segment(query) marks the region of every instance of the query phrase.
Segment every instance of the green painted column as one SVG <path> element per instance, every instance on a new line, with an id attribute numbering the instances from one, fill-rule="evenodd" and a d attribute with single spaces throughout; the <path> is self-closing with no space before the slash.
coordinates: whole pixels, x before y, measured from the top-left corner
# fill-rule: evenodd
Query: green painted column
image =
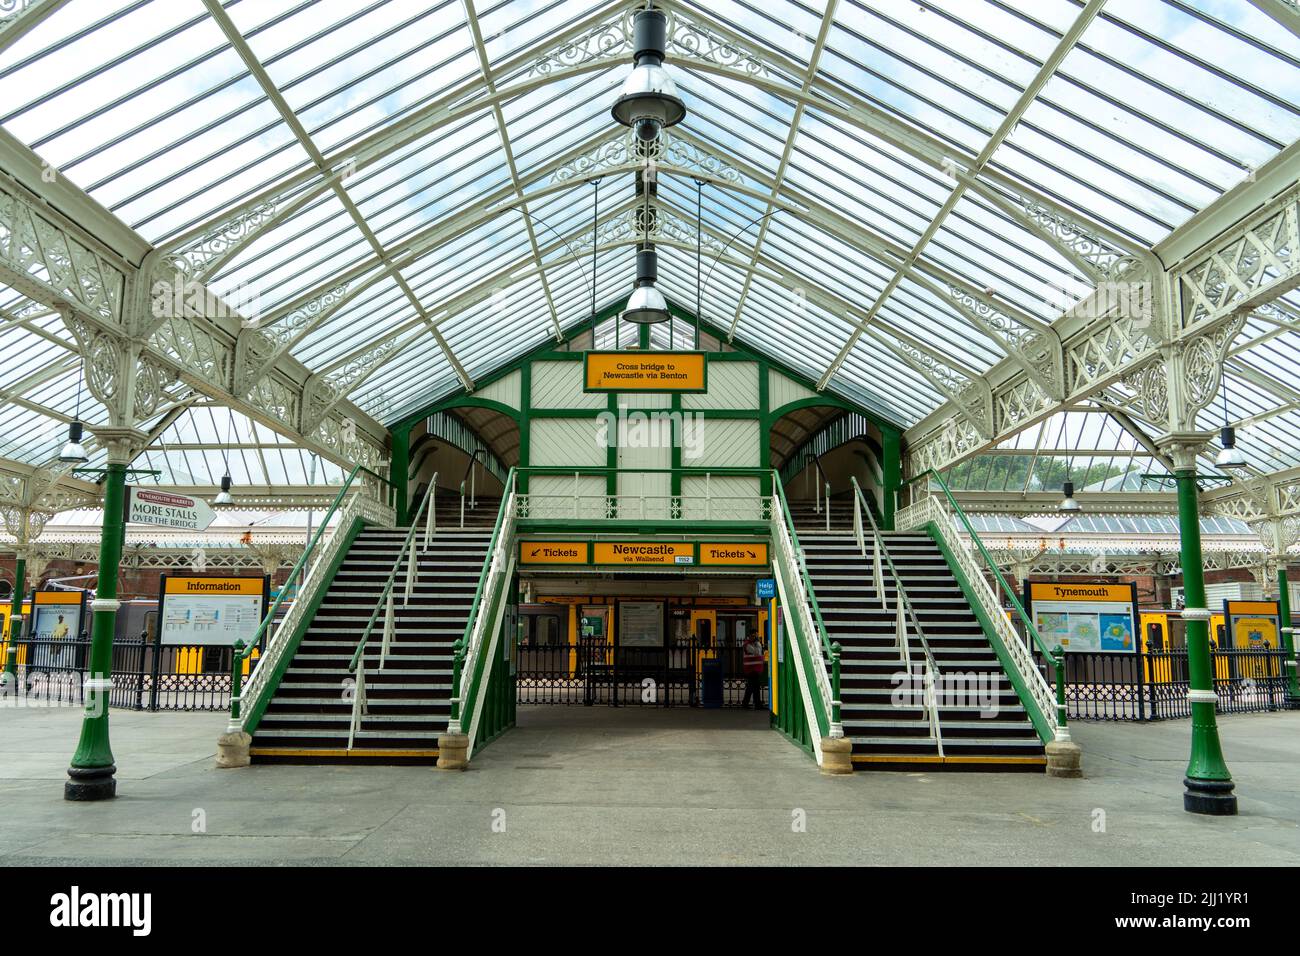
<path id="1" fill-rule="evenodd" d="M 390 479 L 396 487 L 396 521 L 399 526 L 405 526 L 409 521 L 409 488 L 410 439 L 411 425 L 394 429 L 391 434 L 391 452 Z"/>
<path id="2" fill-rule="evenodd" d="M 1222 754 L 1215 713 L 1216 702 L 1209 642 L 1210 613 L 1206 605 L 1195 468 L 1180 468 L 1176 473 L 1185 607 L 1182 614 L 1185 623 L 1189 668 L 1189 696 L 1192 712 L 1191 753 L 1185 780 L 1184 807 L 1187 812 L 1215 815 L 1231 815 L 1237 813 L 1237 800 L 1233 793 L 1234 785 Z"/>
<path id="3" fill-rule="evenodd" d="M 96 596 L 92 604 L 93 611 L 89 668 L 85 692 L 86 703 L 80 739 L 72 760 L 64 790 L 65 799 L 83 801 L 113 798 L 116 794 L 115 767 L 109 740 L 109 689 L 111 685 L 111 659 L 117 609 L 118 570 L 123 549 L 124 523 L 125 461 L 110 461 L 107 465 L 104 482 L 104 510 Z"/>
<path id="4" fill-rule="evenodd" d="M 1279 557 L 1277 576 L 1279 591 L 1279 607 L 1282 645 L 1285 652 L 1287 673 L 1287 705 L 1291 710 L 1300 707 L 1300 684 L 1297 679 L 1297 670 L 1293 629 L 1291 623 L 1291 613 L 1288 574 L 1286 566 L 1286 556 Z"/>
<path id="5" fill-rule="evenodd" d="M 882 468 L 883 488 L 882 529 L 892 531 L 895 527 L 896 498 L 901 486 L 901 434 L 894 428 L 882 428 Z"/>
<path id="6" fill-rule="evenodd" d="M 23 620 L 22 605 L 26 588 L 26 562 L 23 554 L 16 554 L 14 589 L 11 604 L 6 658 L 3 664 L 4 672 L 16 681 L 17 675 L 17 643 L 21 636 Z"/>

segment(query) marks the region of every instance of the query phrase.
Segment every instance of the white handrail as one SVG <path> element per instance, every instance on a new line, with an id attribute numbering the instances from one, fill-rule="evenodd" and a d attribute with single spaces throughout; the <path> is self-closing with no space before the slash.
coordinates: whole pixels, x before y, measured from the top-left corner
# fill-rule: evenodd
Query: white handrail
<path id="1" fill-rule="evenodd" d="M 260 696 L 268 690 L 268 683 L 285 651 L 289 638 L 303 622 L 303 618 L 316 603 L 317 594 L 332 583 L 318 571 L 332 564 L 348 537 L 348 531 L 357 520 L 380 526 L 390 526 L 396 518 L 393 508 L 384 502 L 377 500 L 363 487 L 351 493 L 327 539 L 319 546 L 316 558 L 307 568 L 296 597 L 286 614 L 272 632 L 256 662 L 249 677 L 241 687 L 239 728 L 246 730 Z"/>
<path id="2" fill-rule="evenodd" d="M 923 528 L 932 523 L 965 577 L 973 596 L 992 625 L 1012 664 L 1053 735 L 1059 734 L 1056 701 L 1050 686 L 1033 659 L 1032 653 L 1019 636 L 984 575 L 974 551 L 956 526 L 956 517 L 939 496 L 930 495 L 898 511 L 895 517 L 897 527 L 902 531 Z"/>
<path id="3" fill-rule="evenodd" d="M 489 570 L 479 597 L 478 605 L 472 609 L 473 623 L 461 670 L 461 682 L 458 696 L 453 699 L 458 713 L 464 702 L 465 690 L 471 683 L 485 640 L 495 640 L 495 626 L 489 633 L 489 626 L 499 622 L 499 616 L 492 611 L 496 607 L 498 590 L 513 571 L 516 550 L 515 535 L 516 494 L 513 481 L 508 493 L 494 548 L 488 558 Z M 480 687 L 475 702 L 475 712 L 469 716 L 471 751 L 473 746 L 473 734 L 485 695 Z M 461 734 L 466 715 L 461 711 L 459 719 L 449 720 L 448 729 L 449 734 Z"/>
<path id="4" fill-rule="evenodd" d="M 436 512 L 436 490 L 439 473 L 435 472 L 430 481 L 428 493 L 429 501 L 429 506 L 426 510 L 425 538 L 421 551 L 427 551 L 433 538 L 437 533 Z"/>
<path id="5" fill-rule="evenodd" d="M 350 719 L 347 750 L 353 749 L 356 734 L 360 728 L 362 715 L 368 713 L 368 705 L 366 697 L 364 656 L 358 668 L 356 682 L 354 686 L 353 703 Z"/>
<path id="6" fill-rule="evenodd" d="M 562 493 L 524 493 L 516 496 L 516 515 L 534 520 L 637 519 L 643 515 L 648 519 L 689 523 L 705 520 L 763 522 L 768 520 L 770 498 L 757 492 L 746 494 L 633 494 L 611 495 L 603 492 L 577 495 L 567 491 Z"/>
<path id="7" fill-rule="evenodd" d="M 901 661 L 910 683 L 914 672 L 912 664 L 907 619 L 909 615 L 915 626 L 925 660 L 923 678 L 923 703 L 927 711 L 931 736 L 935 740 L 940 756 L 943 750 L 937 698 L 934 692 L 934 680 L 938 667 L 913 604 L 907 594 L 904 583 L 888 554 L 886 543 L 873 514 L 866 508 L 862 490 L 853 480 L 855 527 L 862 527 L 861 513 L 865 511 L 873 535 L 873 576 L 883 609 L 887 607 L 884 595 L 883 562 L 888 559 L 896 590 L 896 609 L 895 628 Z"/>
<path id="8" fill-rule="evenodd" d="M 788 629 L 795 640 L 801 632 L 809 645 L 808 649 L 812 672 L 810 682 L 803 670 L 800 655 L 794 654 L 797 675 L 808 706 L 813 705 L 812 694 L 816 694 L 817 701 L 826 716 L 829 738 L 843 737 L 842 725 L 834 721 L 834 697 L 820 639 L 821 632 L 814 618 L 803 578 L 803 554 L 797 553 L 787 527 L 787 517 L 779 494 L 773 494 L 771 504 L 771 522 L 774 562 L 778 567 L 777 582 L 781 591 L 780 604 L 784 611 L 797 617 L 799 627 Z M 807 723 L 816 758 L 821 763 L 821 734 L 816 719 L 809 719 Z"/>

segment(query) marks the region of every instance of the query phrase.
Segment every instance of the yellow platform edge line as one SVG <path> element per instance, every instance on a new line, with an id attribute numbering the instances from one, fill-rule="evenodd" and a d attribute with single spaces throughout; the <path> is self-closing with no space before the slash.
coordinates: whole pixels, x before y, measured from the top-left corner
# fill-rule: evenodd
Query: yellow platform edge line
<path id="1" fill-rule="evenodd" d="M 852 755 L 851 760 L 856 763 L 938 763 L 965 764 L 1013 764 L 1046 765 L 1046 757 L 1008 756 L 947 756 L 941 757 L 937 755 Z"/>
<path id="2" fill-rule="evenodd" d="M 284 748 L 260 748 L 254 747 L 249 750 L 250 756 L 315 757 L 437 757 L 440 750 L 391 750 L 347 749 L 306 749 Z"/>

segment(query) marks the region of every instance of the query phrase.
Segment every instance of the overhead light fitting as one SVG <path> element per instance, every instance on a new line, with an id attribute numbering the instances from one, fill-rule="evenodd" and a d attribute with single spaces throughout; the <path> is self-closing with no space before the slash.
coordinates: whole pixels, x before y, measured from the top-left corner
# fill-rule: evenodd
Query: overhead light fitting
<path id="1" fill-rule="evenodd" d="M 1216 465 L 1223 469 L 1238 470 L 1247 468 L 1247 462 L 1245 456 L 1235 445 L 1235 428 L 1230 425 L 1225 425 L 1221 430 L 1221 449 L 1216 458 Z"/>
<path id="2" fill-rule="evenodd" d="M 634 69 L 625 81 L 611 112 L 614 119 L 622 125 L 633 128 L 641 142 L 651 142 L 658 136 L 659 130 L 674 126 L 685 117 L 685 105 L 678 95 L 673 80 L 663 66 L 667 40 L 666 17 L 660 10 L 644 9 L 636 12 L 633 23 Z"/>
<path id="3" fill-rule="evenodd" d="M 1057 509 L 1062 512 L 1073 513 L 1079 512 L 1082 510 L 1080 505 L 1074 497 L 1074 486 L 1073 482 L 1068 480 L 1063 483 L 1063 498 Z"/>
<path id="4" fill-rule="evenodd" d="M 1243 470 L 1248 466 L 1245 456 L 1235 445 L 1235 429 L 1230 423 L 1227 399 L 1227 373 L 1226 368 L 1221 371 L 1221 383 L 1224 423 L 1220 433 L 1221 449 L 1216 458 L 1216 466 L 1222 469 L 1233 470 Z"/>
<path id="5" fill-rule="evenodd" d="M 222 477 L 220 484 L 220 491 L 213 500 L 214 504 L 223 505 L 231 504 L 234 501 L 230 492 L 232 481 L 230 476 L 227 474 Z"/>
<path id="6" fill-rule="evenodd" d="M 83 426 L 79 420 L 75 420 L 69 424 L 68 440 L 59 453 L 59 461 L 69 463 L 83 463 L 88 460 L 88 456 L 82 444 Z"/>
<path id="7" fill-rule="evenodd" d="M 82 443 L 83 431 L 83 426 L 80 420 L 80 402 L 84 372 L 84 358 L 79 368 L 76 398 L 76 408 L 73 421 L 69 424 L 68 439 L 59 454 L 59 461 L 67 463 L 83 463 L 88 461 L 88 456 Z"/>
<path id="8" fill-rule="evenodd" d="M 636 285 L 628 301 L 622 316 L 624 321 L 639 324 L 656 324 L 668 321 L 670 316 L 665 298 L 655 285 L 657 278 L 657 253 L 652 246 L 637 251 L 637 274 Z"/>

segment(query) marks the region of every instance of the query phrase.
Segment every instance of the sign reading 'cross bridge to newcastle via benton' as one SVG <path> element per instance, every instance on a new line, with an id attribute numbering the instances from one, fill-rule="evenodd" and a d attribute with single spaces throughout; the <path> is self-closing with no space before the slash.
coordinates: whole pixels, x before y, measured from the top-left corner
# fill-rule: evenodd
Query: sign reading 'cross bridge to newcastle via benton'
<path id="1" fill-rule="evenodd" d="M 193 530 L 204 530 L 214 521 L 215 513 L 203 500 L 190 496 L 128 486 L 126 490 L 126 507 L 125 520 L 129 523 L 141 523 Z"/>

